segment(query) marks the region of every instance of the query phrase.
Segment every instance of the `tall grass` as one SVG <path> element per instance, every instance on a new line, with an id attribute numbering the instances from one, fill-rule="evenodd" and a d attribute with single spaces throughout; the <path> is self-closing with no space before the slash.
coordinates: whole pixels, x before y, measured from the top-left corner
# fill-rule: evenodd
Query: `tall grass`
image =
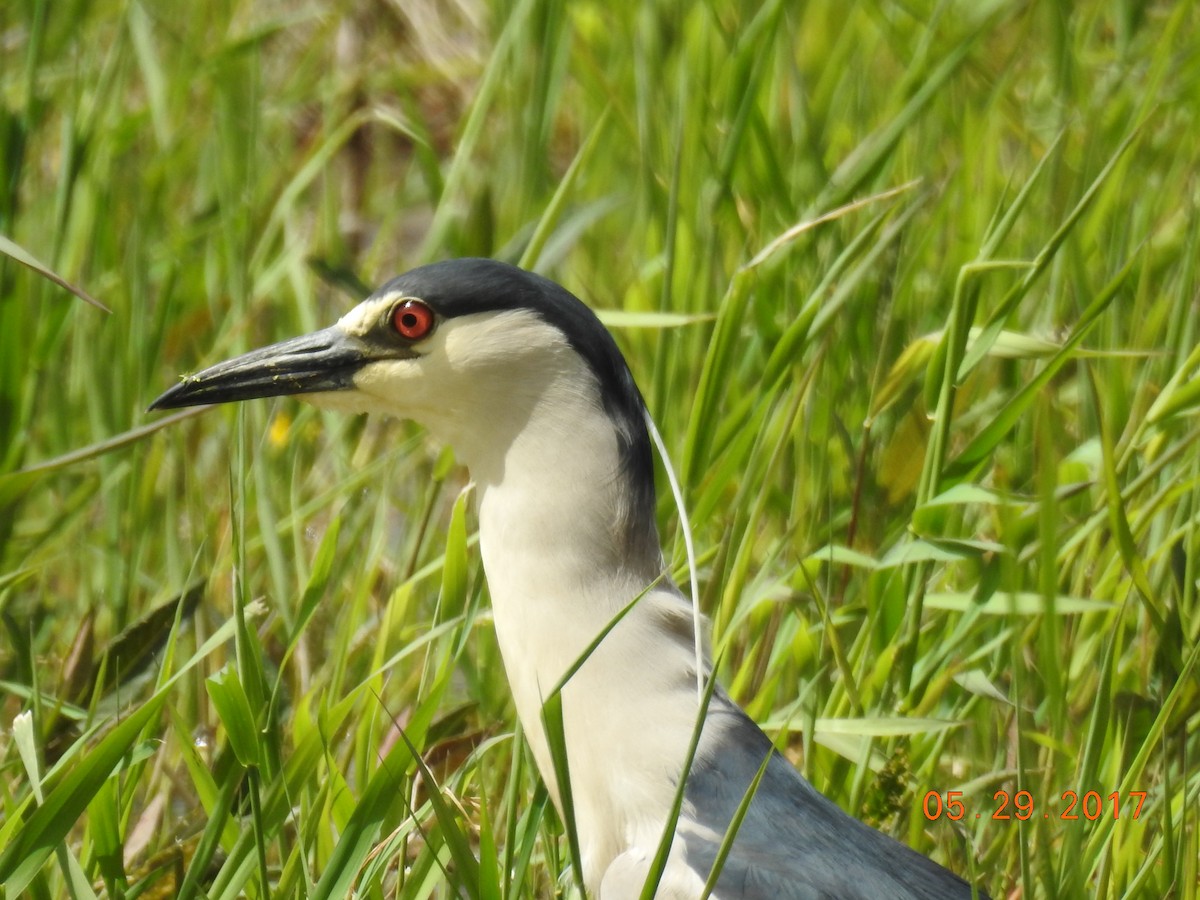
<path id="1" fill-rule="evenodd" d="M 609 318 L 680 470 L 700 553 L 702 597 L 727 685 L 805 774 L 841 805 L 1003 896 L 1193 898 L 1200 894 L 1200 683 L 1197 203 L 1200 14 L 1192 3 L 574 3 L 536 1 L 385 4 L 28 0 L 0 14 L 0 448 L 0 894 L 11 898 L 544 896 L 577 892 L 566 835 L 523 748 L 493 635 L 463 471 L 411 426 L 318 413 L 287 399 L 167 418 L 143 410 L 181 372 L 332 321 L 371 284 L 426 260 L 466 254 L 521 260 L 563 282 Z M 684 565 L 674 509 L 663 490 L 659 517 L 677 565 Z M 25 264 L 32 260 L 108 305 L 108 316 Z"/>

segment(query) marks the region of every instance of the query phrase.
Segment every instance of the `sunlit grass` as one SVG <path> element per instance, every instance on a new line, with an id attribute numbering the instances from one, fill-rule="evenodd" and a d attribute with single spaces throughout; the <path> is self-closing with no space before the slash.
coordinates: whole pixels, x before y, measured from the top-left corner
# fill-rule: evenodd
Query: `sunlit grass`
<path id="1" fill-rule="evenodd" d="M 369 285 L 430 259 L 479 254 L 527 262 L 608 312 L 681 476 L 701 561 L 701 593 L 726 685 L 815 784 L 845 808 L 1003 896 L 1193 898 L 1200 894 L 1200 609 L 1196 597 L 1200 495 L 1197 134 L 1200 23 L 1194 4 L 570 4 L 201 4 L 30 0 L 0 16 L 0 877 L 6 897 L 525 896 L 576 892 L 566 834 L 522 746 L 492 629 L 463 472 L 413 426 L 319 413 L 292 401 L 259 402 L 162 424 L 145 406 L 178 375 L 256 345 L 328 324 Z M 675 509 L 660 479 L 660 521 L 676 566 L 684 567 Z M 109 306 L 108 316 L 26 266 L 23 253 Z"/>

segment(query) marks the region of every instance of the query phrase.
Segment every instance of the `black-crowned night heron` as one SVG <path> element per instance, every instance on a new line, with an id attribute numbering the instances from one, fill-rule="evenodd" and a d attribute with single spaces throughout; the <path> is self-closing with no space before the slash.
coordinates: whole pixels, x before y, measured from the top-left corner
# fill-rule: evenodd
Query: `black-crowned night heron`
<path id="1" fill-rule="evenodd" d="M 185 378 L 154 402 L 155 409 L 297 394 L 321 407 L 412 418 L 453 448 L 475 480 L 481 553 L 492 600 L 496 632 L 516 706 L 535 760 L 557 804 L 560 796 L 542 718 L 543 702 L 567 671 L 630 602 L 642 595 L 569 680 L 561 694 L 569 776 L 585 884 L 604 900 L 638 897 L 663 835 L 698 716 L 697 663 L 690 605 L 665 575 L 656 525 L 652 455 L 643 400 L 613 339 L 585 304 L 548 279 L 496 261 L 468 258 L 420 267 L 389 282 L 329 328 L 252 352 Z M 849 816 L 808 784 L 737 705 L 719 688 L 710 699 L 658 897 L 700 897 L 730 822 L 765 760 L 765 771 L 719 875 L 716 898 L 967 898 L 969 885 L 937 864 Z"/>

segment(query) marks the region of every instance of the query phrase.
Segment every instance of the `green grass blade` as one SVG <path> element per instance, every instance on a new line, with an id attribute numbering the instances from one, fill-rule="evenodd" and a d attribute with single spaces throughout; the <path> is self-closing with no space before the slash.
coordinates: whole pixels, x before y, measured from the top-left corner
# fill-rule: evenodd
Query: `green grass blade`
<path id="1" fill-rule="evenodd" d="M 109 314 L 113 311 L 93 297 L 82 288 L 70 282 L 56 273 L 19 245 L 4 235 L 0 235 L 0 253 L 14 260 L 39 274 L 56 285 L 66 290 L 85 302 Z"/>
<path id="2" fill-rule="evenodd" d="M 455 878 L 469 897 L 476 900 L 481 897 L 481 863 L 476 859 L 472 850 L 470 837 L 464 830 L 441 794 L 441 787 L 404 730 L 397 725 L 397 732 L 407 748 L 425 784 L 429 800 L 441 829 L 441 836 L 448 846 L 456 867 Z"/>
<path id="3" fill-rule="evenodd" d="M 1010 291 L 988 318 L 978 338 L 964 357 L 958 370 L 958 380 L 962 380 L 984 357 L 1004 327 L 1013 311 L 1050 264 L 1068 236 L 1074 229 L 1100 190 L 1105 184 L 1126 152 L 1140 132 L 1140 126 L 1130 131 L 1077 203 L 1066 219 L 1057 229 L 1033 261 L 1031 268 L 1019 284 Z"/>
<path id="4" fill-rule="evenodd" d="M 658 846 L 649 866 L 647 877 L 640 894 L 641 900 L 651 900 L 657 893 L 675 838 L 676 828 L 686 792 L 687 782 L 702 734 L 708 711 L 717 683 L 716 677 L 710 673 L 698 706 L 697 714 L 686 754 L 683 760 L 671 806 L 668 812 Z M 722 856 L 714 867 L 712 877 L 719 875 Z M 738 825 L 741 817 L 734 817 Z M 718 668 L 714 664 L 713 673 Z"/>
<path id="5" fill-rule="evenodd" d="M 971 440 L 965 448 L 947 465 L 944 474 L 946 479 L 952 480 L 964 477 L 993 451 L 1002 439 L 1030 407 L 1039 394 L 1061 368 L 1072 359 L 1077 348 L 1099 317 L 1115 299 L 1133 271 L 1137 261 L 1136 257 L 1128 260 L 1090 304 L 1081 316 L 1071 335 L 1061 348 L 1032 379 L 1009 401 L 995 418 Z"/>
<path id="6" fill-rule="evenodd" d="M 30 882 L 53 849 L 65 836 L 124 756 L 128 753 L 143 730 L 160 712 L 176 682 L 187 672 L 233 636 L 233 625 L 227 622 L 158 690 L 123 719 L 89 752 L 65 773 L 53 768 L 47 777 L 54 780 L 53 787 L 46 792 L 45 802 L 30 814 L 18 831 L 0 853 L 0 883 L 5 883 L 18 895 Z"/>

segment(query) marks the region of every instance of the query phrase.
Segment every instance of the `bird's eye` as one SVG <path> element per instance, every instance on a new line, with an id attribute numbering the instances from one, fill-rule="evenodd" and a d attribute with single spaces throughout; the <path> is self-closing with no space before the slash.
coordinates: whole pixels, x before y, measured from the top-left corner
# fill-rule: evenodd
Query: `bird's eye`
<path id="1" fill-rule="evenodd" d="M 428 305 L 418 299 L 407 299 L 396 306 L 391 313 L 391 323 L 396 332 L 406 340 L 415 341 L 425 338 L 432 330 L 435 323 L 435 315 Z"/>

